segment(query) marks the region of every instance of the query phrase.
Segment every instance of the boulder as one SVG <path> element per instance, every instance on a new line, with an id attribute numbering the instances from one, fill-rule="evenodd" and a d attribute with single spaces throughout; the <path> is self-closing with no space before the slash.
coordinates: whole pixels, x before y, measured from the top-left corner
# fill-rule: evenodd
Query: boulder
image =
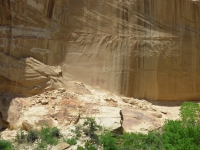
<path id="1" fill-rule="evenodd" d="M 85 110 L 83 114 L 81 114 L 82 123 L 87 117 L 93 117 L 97 123 L 98 124 L 102 126 L 111 130 L 112 131 L 120 129 L 122 126 L 121 108 L 115 107 L 103 106 L 99 106 L 96 104 L 86 104 L 87 107 L 82 109 L 86 109 Z"/>
<path id="2" fill-rule="evenodd" d="M 159 128 L 163 125 L 164 119 L 161 118 L 160 114 L 157 114 L 153 112 L 149 111 L 145 111 L 140 109 L 136 109 L 124 107 L 123 109 L 122 107 L 122 111 L 123 121 L 122 126 L 125 132 L 134 132 L 147 133 L 149 131 L 155 130 Z M 153 114 L 155 115 L 152 115 Z"/>
<path id="3" fill-rule="evenodd" d="M 23 129 L 27 131 L 29 131 L 35 127 L 32 125 L 27 121 L 23 121 L 22 124 Z"/>
<path id="4" fill-rule="evenodd" d="M 63 142 L 59 144 L 52 148 L 51 150 L 64 150 L 70 147 L 70 145 L 66 143 Z"/>

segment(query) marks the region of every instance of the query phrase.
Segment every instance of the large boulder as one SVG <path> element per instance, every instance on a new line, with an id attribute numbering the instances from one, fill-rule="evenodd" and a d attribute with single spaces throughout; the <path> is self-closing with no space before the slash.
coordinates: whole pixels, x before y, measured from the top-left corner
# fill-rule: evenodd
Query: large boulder
<path id="1" fill-rule="evenodd" d="M 121 108 L 115 107 L 105 106 L 101 106 L 97 104 L 89 103 L 88 102 L 84 108 L 83 114 L 81 114 L 81 121 L 83 122 L 87 119 L 85 118 L 90 118 L 90 117 L 94 118 L 98 125 L 99 125 L 106 128 L 112 130 L 110 131 L 121 130 L 122 128 L 122 123 Z"/>

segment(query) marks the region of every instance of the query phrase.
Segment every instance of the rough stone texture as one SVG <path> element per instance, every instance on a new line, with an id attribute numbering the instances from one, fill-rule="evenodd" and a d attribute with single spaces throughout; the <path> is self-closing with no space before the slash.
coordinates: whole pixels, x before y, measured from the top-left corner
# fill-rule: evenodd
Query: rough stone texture
<path id="1" fill-rule="evenodd" d="M 0 53 L 0 80 L 6 78 L 6 82 L 1 82 L 0 87 L 0 92 L 6 92 L 9 88 L 10 92 L 15 92 L 21 94 L 36 94 L 41 92 L 44 90 L 48 90 L 58 88 L 62 82 L 61 79 L 61 68 L 59 67 L 48 66 L 40 62 L 33 58 L 27 58 L 15 59 L 1 52 Z"/>
<path id="2" fill-rule="evenodd" d="M 84 119 L 81 121 L 84 121 L 87 117 L 91 117 L 94 118 L 98 125 L 100 125 L 106 128 L 111 130 L 111 131 L 120 129 L 122 126 L 122 122 L 121 109 L 117 107 L 104 106 L 100 106 L 97 104 L 87 103 L 85 107 L 84 109 L 83 107 L 83 114 L 81 114 L 81 119 Z"/>
<path id="3" fill-rule="evenodd" d="M 0 2 L 0 52 L 4 53 L 4 56 L 13 57 L 22 62 L 18 59 L 28 60 L 37 60 L 38 63 L 50 66 L 61 66 L 63 77 L 71 81 L 76 80 L 83 82 L 96 88 L 102 88 L 116 93 L 141 99 L 160 100 L 196 100 L 200 98 L 200 35 L 200 0 L 24 0 L 5 0 Z M 34 88 L 41 87 L 41 90 L 47 87 L 51 78 L 43 76 L 47 70 L 40 72 L 31 74 L 24 65 L 20 66 L 10 65 L 10 61 L 5 63 L 0 62 L 0 91 L 20 93 L 21 91 L 31 93 Z M 7 74 L 1 71 L 5 66 L 9 72 Z M 36 82 L 38 86 L 34 87 L 33 82 Z"/>
<path id="4" fill-rule="evenodd" d="M 69 146 L 70 148 L 70 145 L 66 143 L 62 142 L 64 143 L 61 143 L 52 148 L 51 150 L 64 150 L 68 148 Z"/>
<path id="5" fill-rule="evenodd" d="M 41 94 L 36 95 L 28 97 L 12 97 L 9 95 L 0 95 L 0 110 L 1 114 L 0 123 L 0 128 L 17 129 L 22 128 L 26 130 L 35 129 L 41 129 L 42 125 L 56 126 L 64 130 L 69 129 L 70 132 L 72 130 L 67 127 L 74 127 L 74 125 L 83 123 L 87 117 L 92 117 L 96 120 L 97 124 L 116 131 L 137 132 L 147 133 L 149 131 L 154 130 L 160 128 L 163 124 L 165 120 L 170 119 L 179 119 L 179 108 L 182 102 L 184 101 L 180 101 L 180 104 L 173 106 L 175 102 L 171 102 L 172 106 L 168 105 L 163 106 L 159 104 L 155 105 L 147 101 L 124 97 L 122 98 L 118 96 L 114 95 L 110 93 L 94 93 L 90 95 L 85 95 L 69 92 L 63 89 L 57 89 L 59 90 L 48 91 Z M 115 103 L 115 107 L 113 107 L 113 103 L 110 103 L 111 99 Z M 44 105 L 42 102 L 43 101 L 49 102 Z M 160 101 L 154 101 L 158 103 Z M 10 132 L 9 130 L 6 131 Z"/>
<path id="6" fill-rule="evenodd" d="M 147 133 L 148 131 L 152 131 L 157 129 L 161 127 L 163 125 L 163 121 L 162 117 L 161 117 L 159 112 L 155 113 L 153 113 L 154 115 L 153 115 L 149 114 L 153 112 L 149 111 L 143 111 L 131 108 L 124 108 L 123 110 L 122 108 L 123 119 L 123 123 L 122 127 L 123 127 L 125 132 L 136 132 Z M 157 115 L 159 114 L 159 118 Z M 155 114 L 156 114 L 157 114 L 156 117 Z"/>
<path id="7" fill-rule="evenodd" d="M 28 121 L 23 121 L 22 124 L 22 126 L 25 131 L 29 131 L 34 128 Z"/>

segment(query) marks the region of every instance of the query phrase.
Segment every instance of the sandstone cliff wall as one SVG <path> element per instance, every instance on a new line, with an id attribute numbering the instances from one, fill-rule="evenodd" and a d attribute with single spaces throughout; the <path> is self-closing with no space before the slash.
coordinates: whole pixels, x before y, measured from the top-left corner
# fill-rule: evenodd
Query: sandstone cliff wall
<path id="1" fill-rule="evenodd" d="M 32 58 L 47 66 L 60 66 L 62 73 L 58 77 L 62 77 L 69 81 L 77 80 L 97 88 L 102 88 L 116 93 L 141 99 L 162 100 L 196 100 L 200 98 L 200 5 L 200 1 L 196 0 L 3 0 L 0 4 L 0 52 L 4 53 L 5 57 L 10 57 L 16 60 Z M 42 81 L 38 79 L 40 75 L 35 78 L 26 75 L 26 71 L 21 71 L 14 79 L 7 76 L 15 76 L 16 72 L 10 68 L 8 74 L 4 74 L 2 62 L 0 63 L 0 74 L 1 80 L 5 82 L 8 87 L 5 90 L 5 83 L 1 82 L 0 90 L 7 92 L 16 92 L 21 88 L 12 88 L 11 83 L 22 85 L 24 89 L 30 91 L 34 88 L 27 89 L 33 87 L 35 82 L 42 87 L 38 90 L 41 91 L 49 85 L 47 83 L 52 79 L 45 75 L 46 79 Z M 30 85 L 24 85 L 20 78 L 26 78 L 25 80 L 30 80 Z M 26 66 L 21 69 L 26 70 Z M 24 90 L 20 90 L 23 94 Z"/>

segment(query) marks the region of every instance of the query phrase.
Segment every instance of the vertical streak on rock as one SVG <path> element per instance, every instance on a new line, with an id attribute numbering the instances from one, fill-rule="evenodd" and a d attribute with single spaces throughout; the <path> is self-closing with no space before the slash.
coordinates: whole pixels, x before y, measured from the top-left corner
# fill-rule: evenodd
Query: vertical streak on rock
<path id="1" fill-rule="evenodd" d="M 53 14 L 54 4 L 55 4 L 55 0 L 49 0 L 47 12 L 47 17 L 51 19 Z"/>
<path id="2" fill-rule="evenodd" d="M 9 39 L 10 41 L 9 55 L 12 56 L 13 52 L 14 54 L 12 46 L 13 42 L 13 18 L 12 5 L 10 0 L 8 0 L 8 4 L 9 8 L 10 12 L 9 10 L 10 14 L 10 23 L 11 21 L 10 25 L 11 23 L 10 28 L 10 34 L 11 34 Z"/>
<path id="3" fill-rule="evenodd" d="M 12 21 L 11 11 L 10 4 L 10 0 L 5 0 L 0 2 L 0 28 L 1 26 L 0 33 L 0 38 L 3 42 L 3 47 L 0 47 L 0 51 L 2 51 L 7 54 L 9 53 L 10 47 L 10 38 L 12 34 L 11 30 L 12 24 L 11 25 Z"/>

